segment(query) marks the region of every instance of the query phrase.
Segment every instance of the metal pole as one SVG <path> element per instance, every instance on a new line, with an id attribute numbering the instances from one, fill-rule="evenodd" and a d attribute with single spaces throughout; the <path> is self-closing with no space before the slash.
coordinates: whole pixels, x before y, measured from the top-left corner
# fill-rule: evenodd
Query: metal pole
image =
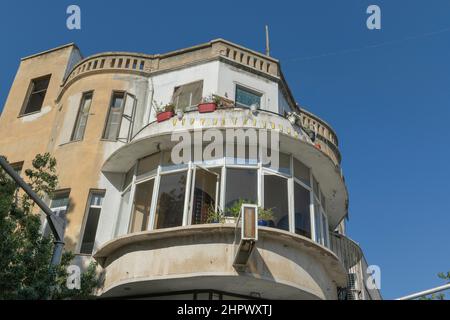
<path id="1" fill-rule="evenodd" d="M 4 156 L 0 156 L 0 165 L 11 178 L 16 182 L 18 186 L 22 188 L 39 207 L 46 215 L 49 226 L 55 239 L 54 244 L 54 248 L 51 263 L 52 266 L 58 265 L 60 263 L 62 252 L 64 247 L 63 230 L 62 226 L 58 224 L 57 218 L 53 212 L 45 203 L 31 188 L 9 164 Z"/>
<path id="2" fill-rule="evenodd" d="M 396 299 L 397 300 L 410 300 L 425 296 L 431 294 L 443 291 L 450 289 L 450 283 L 434 288 L 423 291 Z"/>
<path id="3" fill-rule="evenodd" d="M 269 29 L 268 25 L 265 26 L 266 36 L 266 55 L 269 56 L 270 56 L 270 44 L 269 33 Z"/>

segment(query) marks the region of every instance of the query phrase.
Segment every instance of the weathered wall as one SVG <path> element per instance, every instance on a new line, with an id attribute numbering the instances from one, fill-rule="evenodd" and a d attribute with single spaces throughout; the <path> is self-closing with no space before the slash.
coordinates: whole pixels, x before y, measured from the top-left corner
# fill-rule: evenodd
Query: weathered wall
<path id="1" fill-rule="evenodd" d="M 253 291 L 260 293 L 262 298 L 275 299 L 337 299 L 336 284 L 342 285 L 346 278 L 345 270 L 340 266 L 336 257 L 330 252 L 306 239 L 277 230 L 268 228 L 261 228 L 255 250 L 251 256 L 246 269 L 238 272 L 233 266 L 234 252 L 234 225 L 198 225 L 187 228 L 177 228 L 153 231 L 128 236 L 110 243 L 104 249 L 97 253 L 99 259 L 104 259 L 105 277 L 103 292 L 105 296 L 135 295 L 142 293 L 153 293 L 170 291 L 172 280 L 178 284 L 173 290 L 213 289 L 248 295 Z M 166 284 L 164 288 L 158 286 L 161 281 Z M 181 282 L 186 286 L 181 289 Z M 124 287 L 129 288 L 125 293 Z"/>

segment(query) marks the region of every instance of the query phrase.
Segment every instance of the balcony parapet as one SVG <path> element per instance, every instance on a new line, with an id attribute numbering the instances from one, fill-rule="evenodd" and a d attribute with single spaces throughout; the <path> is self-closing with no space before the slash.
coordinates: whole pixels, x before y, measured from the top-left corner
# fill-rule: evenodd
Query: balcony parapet
<path id="1" fill-rule="evenodd" d="M 280 81 L 279 61 L 275 59 L 254 51 L 232 43 L 222 39 L 216 39 L 204 44 L 191 47 L 162 54 L 148 54 L 124 52 L 108 52 L 92 55 L 82 60 L 73 67 L 61 85 L 62 91 L 75 80 L 86 75 L 102 72 L 123 73 L 128 73 L 148 76 L 151 74 L 157 74 L 219 59 L 232 64 L 236 64 L 251 71 Z"/>
<path id="2" fill-rule="evenodd" d="M 334 253 L 307 238 L 278 229 L 260 227 L 256 251 L 252 255 L 245 271 L 237 271 L 233 266 L 233 253 L 235 224 L 206 224 L 155 230 L 131 234 L 114 239 L 106 243 L 93 256 L 103 266 L 105 273 L 105 285 L 102 291 L 103 297 L 112 297 L 122 294 L 124 289 L 129 294 L 141 294 L 140 290 L 169 290 L 176 284 L 177 290 L 187 290 L 209 286 L 213 289 L 218 289 L 240 294 L 249 295 L 252 286 L 258 287 L 262 297 L 269 299 L 336 299 L 335 286 L 346 285 L 346 270 Z"/>

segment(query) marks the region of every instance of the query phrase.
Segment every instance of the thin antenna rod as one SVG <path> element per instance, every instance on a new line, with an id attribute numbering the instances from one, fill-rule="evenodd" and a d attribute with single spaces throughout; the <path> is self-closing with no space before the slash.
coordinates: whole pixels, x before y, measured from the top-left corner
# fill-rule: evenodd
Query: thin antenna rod
<path id="1" fill-rule="evenodd" d="M 268 25 L 265 26 L 266 38 L 266 55 L 269 56 L 270 56 L 270 46 L 269 33 L 269 29 Z"/>

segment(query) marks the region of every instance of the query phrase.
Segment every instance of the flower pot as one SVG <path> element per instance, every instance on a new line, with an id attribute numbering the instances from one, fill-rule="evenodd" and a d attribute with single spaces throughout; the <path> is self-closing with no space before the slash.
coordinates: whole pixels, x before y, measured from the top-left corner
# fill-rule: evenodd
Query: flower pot
<path id="1" fill-rule="evenodd" d="M 227 216 L 225 218 L 225 223 L 228 223 L 235 224 L 237 219 L 235 218 L 237 217 Z"/>
<path id="2" fill-rule="evenodd" d="M 198 105 L 198 109 L 199 113 L 206 113 L 213 112 L 215 111 L 217 107 L 216 103 L 202 103 Z"/>
<path id="3" fill-rule="evenodd" d="M 269 222 L 265 220 L 258 220 L 258 226 L 268 226 L 269 224 Z"/>
<path id="4" fill-rule="evenodd" d="M 159 123 L 167 120 L 173 117 L 174 116 L 174 112 L 172 111 L 165 111 L 167 112 L 162 112 L 157 114 L 157 122 Z"/>

